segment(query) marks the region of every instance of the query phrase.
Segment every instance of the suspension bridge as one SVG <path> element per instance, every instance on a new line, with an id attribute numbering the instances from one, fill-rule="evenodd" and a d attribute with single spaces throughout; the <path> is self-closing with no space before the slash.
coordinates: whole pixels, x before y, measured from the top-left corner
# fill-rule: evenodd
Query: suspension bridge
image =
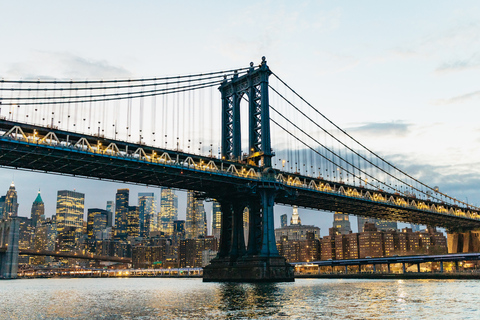
<path id="1" fill-rule="evenodd" d="M 258 66 L 198 74 L 159 78 L 103 80 L 0 80 L 0 165 L 5 167 L 106 180 L 170 187 L 197 191 L 197 197 L 214 199 L 221 204 L 222 224 L 219 255 L 204 271 L 204 281 L 241 280 L 264 281 L 293 280 L 293 269 L 278 254 L 275 243 L 273 220 L 273 204 L 295 205 L 311 209 L 333 211 L 369 217 L 443 227 L 452 232 L 480 228 L 480 209 L 445 194 L 423 183 L 368 148 L 326 117 L 269 68 L 264 57 Z M 250 208 L 249 247 L 245 246 L 242 219 L 244 207 Z"/>

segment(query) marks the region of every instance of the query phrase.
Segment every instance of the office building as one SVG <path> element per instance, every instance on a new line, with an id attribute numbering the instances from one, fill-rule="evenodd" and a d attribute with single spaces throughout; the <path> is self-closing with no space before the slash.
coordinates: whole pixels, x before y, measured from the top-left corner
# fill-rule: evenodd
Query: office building
<path id="1" fill-rule="evenodd" d="M 97 232 L 100 232 L 106 229 L 108 225 L 108 218 L 109 212 L 106 210 L 96 208 L 92 208 L 87 210 L 87 238 L 90 240 L 94 240 Z"/>
<path id="2" fill-rule="evenodd" d="M 5 197 L 3 208 L 3 218 L 6 219 L 10 217 L 14 217 L 18 216 L 18 207 L 19 205 L 17 201 L 17 193 L 15 187 L 14 182 L 12 182 L 7 193 Z"/>
<path id="3" fill-rule="evenodd" d="M 107 201 L 106 210 L 108 212 L 107 219 L 107 226 L 109 227 L 113 227 L 114 223 L 113 224 L 114 219 L 115 209 L 115 205 L 114 201 Z"/>
<path id="4" fill-rule="evenodd" d="M 185 227 L 186 235 L 186 239 L 194 239 L 203 238 L 207 235 L 206 230 L 206 215 L 204 207 L 203 200 L 196 199 L 193 191 L 189 191 L 187 195 L 187 203 L 186 222 Z"/>
<path id="5" fill-rule="evenodd" d="M 132 238 L 139 237 L 140 235 L 140 230 L 139 211 L 139 207 L 137 206 L 128 206 L 127 221 L 127 238 Z"/>
<path id="6" fill-rule="evenodd" d="M 158 226 L 158 231 L 162 232 L 167 236 L 172 235 L 174 227 L 173 225 L 174 221 L 178 219 L 178 197 L 173 190 L 168 188 L 164 188 L 161 192 L 161 200 L 160 211 L 157 224 Z"/>
<path id="7" fill-rule="evenodd" d="M 129 189 L 118 189 L 116 194 L 115 209 L 115 236 L 114 234 L 115 239 L 124 240 L 127 238 L 128 215 L 129 207 Z"/>
<path id="8" fill-rule="evenodd" d="M 156 218 L 156 203 L 154 193 L 138 193 L 139 227 L 140 236 L 144 237 L 148 237 L 151 231 L 156 231 L 157 227 Z"/>
<path id="9" fill-rule="evenodd" d="M 340 234 L 349 234 L 351 231 L 350 223 L 348 214 L 344 214 L 339 212 L 335 212 L 334 214 L 334 218 L 333 227 L 337 229 Z"/>
<path id="10" fill-rule="evenodd" d="M 215 238 L 220 239 L 221 221 L 221 207 L 219 202 L 214 201 L 212 205 L 212 234 Z"/>
<path id="11" fill-rule="evenodd" d="M 68 239 L 69 242 L 72 231 L 76 234 L 74 237 L 75 241 L 79 238 L 82 232 L 84 218 L 84 194 L 75 191 L 61 190 L 57 192 L 56 215 L 56 223 L 58 235 L 62 237 L 62 239 Z"/>
<path id="12" fill-rule="evenodd" d="M 44 203 L 41 197 L 40 191 L 39 189 L 37 196 L 32 205 L 31 212 L 32 225 L 35 229 L 36 228 L 38 224 L 42 224 L 40 223 L 45 220 L 45 216 L 44 214 L 45 212 Z"/>

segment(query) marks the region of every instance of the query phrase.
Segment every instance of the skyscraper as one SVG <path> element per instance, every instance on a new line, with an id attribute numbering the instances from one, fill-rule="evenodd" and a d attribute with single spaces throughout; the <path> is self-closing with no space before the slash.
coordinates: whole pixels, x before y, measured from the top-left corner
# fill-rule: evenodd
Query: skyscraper
<path id="1" fill-rule="evenodd" d="M 68 238 L 71 239 L 72 227 L 76 234 L 74 239 L 78 239 L 82 231 L 84 212 L 84 202 L 85 194 L 74 191 L 61 190 L 57 193 L 56 216 L 56 223 L 58 235 L 66 239 L 68 232 Z"/>
<path id="2" fill-rule="evenodd" d="M 139 237 L 140 235 L 140 230 L 139 211 L 139 207 L 137 206 L 128 206 L 127 223 L 127 237 Z"/>
<path id="3" fill-rule="evenodd" d="M 115 206 L 114 201 L 107 201 L 106 210 L 108 212 L 107 219 L 107 227 L 112 227 L 113 225 L 113 221 L 115 210 Z"/>
<path id="4" fill-rule="evenodd" d="M 339 212 L 335 212 L 334 215 L 333 227 L 337 229 L 340 234 L 348 234 L 351 232 L 351 228 L 348 214 L 344 214 Z"/>
<path id="5" fill-rule="evenodd" d="M 8 191 L 5 197 L 5 200 L 3 212 L 4 219 L 6 219 L 9 217 L 16 217 L 18 214 L 18 208 L 19 204 L 17 202 L 17 193 L 15 189 L 14 183 L 13 180 Z"/>
<path id="6" fill-rule="evenodd" d="M 221 221 L 221 207 L 219 202 L 214 201 L 212 205 L 212 234 L 215 238 L 220 239 Z"/>
<path id="7" fill-rule="evenodd" d="M 186 239 L 193 239 L 202 238 L 206 236 L 206 214 L 204 208 L 203 200 L 199 200 L 194 197 L 194 191 L 188 191 L 187 198 L 186 227 L 185 225 L 186 235 Z"/>
<path id="8" fill-rule="evenodd" d="M 127 237 L 128 214 L 129 198 L 129 189 L 118 189 L 116 194 L 115 213 L 115 239 L 121 239 L 125 240 Z"/>
<path id="9" fill-rule="evenodd" d="M 140 236 L 144 237 L 148 237 L 151 231 L 155 231 L 156 228 L 154 228 L 156 224 L 155 222 L 156 208 L 156 203 L 154 193 L 138 193 L 139 215 L 139 228 Z"/>
<path id="10" fill-rule="evenodd" d="M 290 225 L 301 225 L 301 220 L 298 213 L 298 208 L 297 206 L 293 206 L 293 213 L 290 221 Z"/>
<path id="11" fill-rule="evenodd" d="M 90 241 L 95 239 L 96 232 L 101 231 L 107 228 L 108 220 L 108 211 L 106 210 L 96 208 L 92 208 L 87 210 L 87 236 Z"/>
<path id="12" fill-rule="evenodd" d="M 37 196 L 32 205 L 31 212 L 32 225 L 35 229 L 45 218 L 44 213 L 44 203 L 42 199 L 40 193 L 40 189 Z"/>
<path id="13" fill-rule="evenodd" d="M 178 198 L 172 189 L 164 188 L 161 192 L 161 202 L 160 213 L 158 217 L 158 231 L 164 232 L 166 236 L 171 236 L 174 230 L 173 222 L 178 219 Z"/>

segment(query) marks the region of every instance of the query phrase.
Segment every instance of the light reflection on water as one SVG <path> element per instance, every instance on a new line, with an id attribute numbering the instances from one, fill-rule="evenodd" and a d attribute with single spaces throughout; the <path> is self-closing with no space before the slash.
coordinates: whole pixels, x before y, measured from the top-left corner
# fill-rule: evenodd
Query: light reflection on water
<path id="1" fill-rule="evenodd" d="M 33 279 L 0 281 L 0 319 L 214 319 L 359 319 L 423 319 L 427 318 L 446 319 L 480 319 L 480 281 L 392 280 L 361 280 L 299 279 L 294 283 L 264 284 L 234 284 L 202 283 L 200 279 L 115 278 L 109 279 Z"/>

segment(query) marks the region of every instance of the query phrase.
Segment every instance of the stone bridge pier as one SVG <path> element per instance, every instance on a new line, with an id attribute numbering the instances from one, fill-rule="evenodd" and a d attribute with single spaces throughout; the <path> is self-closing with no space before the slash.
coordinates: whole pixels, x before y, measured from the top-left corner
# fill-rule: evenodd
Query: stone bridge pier
<path id="1" fill-rule="evenodd" d="M 19 250 L 18 243 L 19 245 L 19 232 L 20 220 L 13 218 L 8 219 L 0 221 L 0 279 L 13 279 L 17 278 Z"/>

